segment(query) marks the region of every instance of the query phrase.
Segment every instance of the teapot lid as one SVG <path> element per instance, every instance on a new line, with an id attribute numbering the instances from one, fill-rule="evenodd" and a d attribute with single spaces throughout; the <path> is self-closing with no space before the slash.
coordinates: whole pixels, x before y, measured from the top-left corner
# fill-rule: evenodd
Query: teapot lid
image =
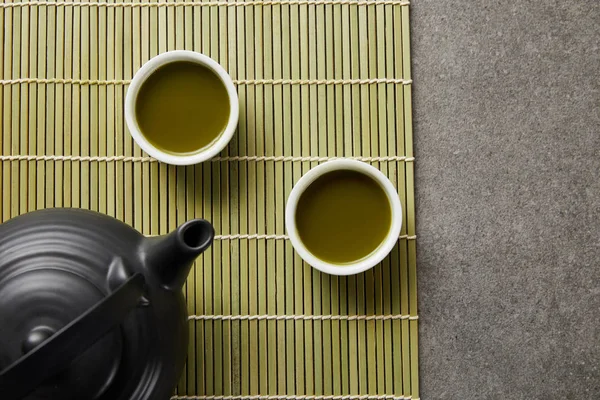
<path id="1" fill-rule="evenodd" d="M 105 323 L 101 334 L 96 326 L 73 330 L 64 335 L 66 329 L 87 315 L 97 306 L 115 294 L 118 287 L 132 275 L 123 266 L 132 262 L 118 257 L 125 252 L 109 244 L 111 240 L 131 249 L 141 235 L 126 226 L 123 233 L 119 231 L 120 223 L 88 212 L 54 209 L 25 214 L 0 225 L 0 391 L 3 400 L 14 398 L 99 399 L 111 386 L 123 361 L 130 350 L 129 337 L 120 321 L 109 326 Z M 112 309 L 105 313 L 110 316 L 120 314 Z M 26 365 L 21 362 L 28 358 Z M 39 357 L 42 350 L 45 356 Z"/>
<path id="2" fill-rule="evenodd" d="M 31 264 L 26 267 L 6 268 L 0 271 L 0 347 L 0 372 L 40 345 L 105 297 L 104 292 L 88 279 L 74 272 L 74 268 L 82 270 L 75 260 L 48 255 L 48 258 L 24 259 Z M 44 398 L 69 399 L 84 398 L 97 399 L 110 384 L 119 366 L 123 343 L 121 332 L 118 328 L 112 330 L 80 355 L 77 359 L 61 372 L 47 380 L 26 398 Z M 16 259 L 13 267 L 20 263 Z"/>
<path id="3" fill-rule="evenodd" d="M 169 234 L 154 238 L 145 238 L 132 228 L 113 218 L 89 211 L 73 209 L 46 209 L 18 216 L 0 225 L 0 391 L 2 400 L 54 398 L 64 400 L 86 399 L 97 400 L 144 398 L 167 398 L 172 392 L 185 362 L 188 332 L 185 302 L 180 290 L 194 259 L 211 244 L 215 229 L 205 220 L 188 221 Z"/>

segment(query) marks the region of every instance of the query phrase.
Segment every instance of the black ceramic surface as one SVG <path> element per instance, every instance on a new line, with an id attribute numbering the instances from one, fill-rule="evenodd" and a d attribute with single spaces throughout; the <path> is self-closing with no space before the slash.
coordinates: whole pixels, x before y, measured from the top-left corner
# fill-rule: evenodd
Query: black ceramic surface
<path id="1" fill-rule="evenodd" d="M 49 209 L 20 216 L 0 225 L 0 396 L 3 400 L 16 399 L 164 400 L 170 397 L 184 365 L 188 339 L 188 326 L 185 304 L 181 289 L 194 259 L 211 244 L 214 234 L 212 226 L 204 220 L 189 221 L 167 236 L 148 239 L 118 220 L 93 212 L 74 209 Z"/>

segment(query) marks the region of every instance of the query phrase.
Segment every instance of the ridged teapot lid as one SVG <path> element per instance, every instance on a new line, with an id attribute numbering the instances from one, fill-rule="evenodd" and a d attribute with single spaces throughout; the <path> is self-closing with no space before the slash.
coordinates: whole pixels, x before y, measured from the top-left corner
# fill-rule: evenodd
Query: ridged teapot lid
<path id="1" fill-rule="evenodd" d="M 0 363 L 0 370 L 5 369 L 48 339 L 99 302 L 106 296 L 103 291 L 91 282 L 68 270 L 75 265 L 64 266 L 70 263 L 55 256 L 46 258 L 26 258 L 22 261 L 33 263 L 30 268 L 23 268 L 12 274 L 7 274 L 0 270 Z M 63 371 L 47 380 L 26 398 L 54 399 L 97 398 L 110 384 L 119 366 L 123 342 L 120 329 L 116 327 L 88 349 Z M 43 261 L 45 265 L 37 265 L 36 261 Z"/>
<path id="2" fill-rule="evenodd" d="M 20 216 L 0 225 L 0 371 L 5 370 L 38 347 L 103 300 L 114 289 L 120 285 L 118 281 L 128 278 L 123 259 L 115 256 L 114 249 L 104 229 L 94 229 L 94 223 L 99 227 L 115 229 L 103 216 L 74 210 L 49 210 Z M 119 366 L 124 342 L 121 329 L 117 326 L 101 337 L 64 369 L 47 379 L 32 392 L 27 395 L 26 399 L 96 399 L 109 386 Z M 122 243 L 132 245 L 142 237 L 134 230 L 122 224 L 115 224 L 118 228 L 112 233 L 121 236 Z M 78 216 L 86 216 L 79 221 Z"/>
<path id="3" fill-rule="evenodd" d="M 194 259 L 211 244 L 215 232 L 209 222 L 200 219 L 188 221 L 166 236 L 147 238 L 120 221 L 98 213 L 74 209 L 50 209 L 24 214 L 0 225 L 0 396 L 1 400 L 46 399 L 132 400 L 155 398 L 167 398 L 172 392 L 185 361 L 187 345 L 187 323 L 185 305 L 181 290 Z"/>

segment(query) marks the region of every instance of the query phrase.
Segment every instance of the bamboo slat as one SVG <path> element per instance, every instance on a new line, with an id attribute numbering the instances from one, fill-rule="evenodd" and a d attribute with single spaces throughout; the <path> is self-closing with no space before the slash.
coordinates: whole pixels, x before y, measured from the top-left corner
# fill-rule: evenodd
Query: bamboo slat
<path id="1" fill-rule="evenodd" d="M 210 219 L 218 233 L 214 244 L 195 264 L 183 289 L 189 313 L 190 339 L 186 366 L 172 398 L 208 400 L 398 400 L 419 398 L 416 246 L 410 53 L 409 2 L 400 0 L 111 0 L 22 1 L 0 0 L 0 221 L 37 209 L 66 206 L 88 208 L 114 216 L 150 236 L 164 234 L 190 218 Z M 387 259 L 370 271 L 352 277 L 327 276 L 309 267 L 293 250 L 284 227 L 285 202 L 296 181 L 312 167 L 334 158 L 353 158 L 367 162 L 383 171 L 397 188 L 404 210 L 404 222 L 399 242 Z M 151 57 L 174 48 L 203 52 L 221 63 L 235 81 L 240 101 L 240 122 L 231 144 L 212 161 L 189 167 L 166 166 L 147 156 L 133 141 L 124 122 L 123 103 L 132 75 Z"/>

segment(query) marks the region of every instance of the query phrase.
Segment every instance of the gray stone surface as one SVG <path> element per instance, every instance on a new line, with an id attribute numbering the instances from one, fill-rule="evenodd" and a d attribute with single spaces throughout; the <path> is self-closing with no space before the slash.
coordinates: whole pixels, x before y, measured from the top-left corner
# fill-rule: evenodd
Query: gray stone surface
<path id="1" fill-rule="evenodd" d="M 536 1 L 413 0 L 411 7 L 416 171 L 421 374 L 421 399 L 600 399 L 600 0 Z"/>

